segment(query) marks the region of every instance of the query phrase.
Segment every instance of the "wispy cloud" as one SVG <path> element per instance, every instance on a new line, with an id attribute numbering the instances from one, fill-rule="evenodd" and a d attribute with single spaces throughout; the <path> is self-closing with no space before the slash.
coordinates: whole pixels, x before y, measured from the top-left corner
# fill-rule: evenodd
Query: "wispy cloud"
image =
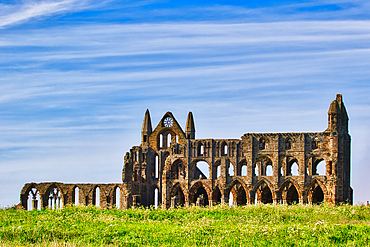
<path id="1" fill-rule="evenodd" d="M 3 4 L 0 4 L 0 7 L 4 9 L 4 10 L 0 12 L 0 28 L 3 28 L 7 26 L 17 24 L 28 20 L 34 18 L 47 16 L 58 13 L 68 11 L 81 4 L 81 1 L 77 0 L 48 0 L 44 1 L 25 1 L 20 4 L 11 6 Z"/>

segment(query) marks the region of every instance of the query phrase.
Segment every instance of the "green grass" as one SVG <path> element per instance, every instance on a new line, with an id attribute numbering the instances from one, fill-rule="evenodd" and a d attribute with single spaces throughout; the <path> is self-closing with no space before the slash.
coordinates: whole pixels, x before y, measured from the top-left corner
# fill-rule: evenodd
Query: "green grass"
<path id="1" fill-rule="evenodd" d="M 345 205 L 341 206 L 332 206 L 324 204 L 319 206 L 299 205 L 288 206 L 282 205 L 250 205 L 233 208 L 226 206 L 217 206 L 209 208 L 199 208 L 195 207 L 165 210 L 144 209 L 146 208 L 124 210 L 104 210 L 94 207 L 69 206 L 61 210 L 53 210 L 31 211 L 8 209 L 0 210 L 0 246 L 167 246 L 332 246 L 370 246 L 370 207 Z"/>

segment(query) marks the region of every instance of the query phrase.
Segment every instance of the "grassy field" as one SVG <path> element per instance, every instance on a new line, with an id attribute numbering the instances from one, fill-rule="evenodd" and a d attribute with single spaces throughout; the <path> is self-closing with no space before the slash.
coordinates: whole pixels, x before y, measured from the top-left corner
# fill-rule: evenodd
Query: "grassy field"
<path id="1" fill-rule="evenodd" d="M 370 246 L 370 207 L 363 206 L 332 206 L 323 204 L 318 206 L 300 205 L 287 206 L 283 205 L 250 205 L 233 208 L 226 206 L 217 206 L 210 208 L 198 208 L 194 207 L 166 210 L 142 209 L 120 210 L 104 210 L 94 207 L 88 207 L 70 206 L 60 210 L 27 211 L 10 209 L 0 210 L 0 246 Z"/>

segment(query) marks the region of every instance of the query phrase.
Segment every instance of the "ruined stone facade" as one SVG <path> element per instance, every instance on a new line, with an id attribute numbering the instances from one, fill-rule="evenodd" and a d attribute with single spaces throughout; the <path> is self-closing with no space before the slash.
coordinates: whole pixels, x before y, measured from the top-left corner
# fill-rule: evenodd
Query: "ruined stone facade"
<path id="1" fill-rule="evenodd" d="M 348 132 L 348 116 L 340 94 L 331 104 L 328 113 L 328 127 L 325 131 L 316 133 L 246 133 L 239 139 L 195 139 L 195 126 L 192 112 L 188 116 L 185 133 L 171 112 L 167 112 L 153 131 L 149 110 L 146 111 L 141 134 L 141 145 L 132 147 L 125 155 L 122 176 L 123 184 L 88 184 L 34 183 L 26 184 L 21 192 L 21 202 L 24 208 L 51 207 L 57 208 L 65 204 L 76 203 L 85 205 L 96 204 L 103 208 L 112 208 L 116 203 L 122 209 L 140 205 L 145 206 L 160 205 L 164 208 L 193 205 L 205 206 L 219 203 L 238 205 L 257 203 L 315 203 L 326 201 L 336 205 L 343 202 L 352 203 L 353 190 L 350 186 L 350 136 Z M 317 166 L 322 163 L 326 169 L 325 174 L 317 175 Z M 208 171 L 199 169 L 202 162 L 208 167 Z M 297 166 L 297 174 L 292 174 L 293 166 Z M 99 200 L 96 201 L 97 188 L 99 188 Z M 80 195 L 75 195 L 77 187 Z"/>

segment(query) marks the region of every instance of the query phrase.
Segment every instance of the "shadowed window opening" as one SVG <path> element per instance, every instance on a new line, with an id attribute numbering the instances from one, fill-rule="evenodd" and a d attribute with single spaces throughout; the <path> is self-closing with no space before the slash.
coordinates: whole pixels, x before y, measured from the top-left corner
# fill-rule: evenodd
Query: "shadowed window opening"
<path id="1" fill-rule="evenodd" d="M 181 185 L 176 185 L 178 186 L 175 186 L 173 191 L 171 195 L 171 207 L 175 207 L 174 208 L 181 206 L 179 207 L 183 207 L 185 204 L 185 197 L 183 192 L 180 186 Z"/>
<path id="2" fill-rule="evenodd" d="M 213 205 L 220 204 L 221 204 L 221 193 L 218 187 L 216 187 L 213 192 Z"/>
<path id="3" fill-rule="evenodd" d="M 261 203 L 265 204 L 272 203 L 273 203 L 272 196 L 272 194 L 270 188 L 265 184 L 266 185 L 262 185 L 260 189 L 260 199 Z"/>
<path id="4" fill-rule="evenodd" d="M 207 192 L 206 191 L 203 186 L 200 186 L 196 191 L 195 195 L 194 195 L 192 203 L 193 203 L 197 206 L 207 206 L 209 205 Z"/>
<path id="5" fill-rule="evenodd" d="M 287 138 L 286 142 L 285 143 L 285 148 L 286 150 L 290 150 L 291 148 L 291 142 L 290 138 Z"/>
<path id="6" fill-rule="evenodd" d="M 263 138 L 262 137 L 259 141 L 259 148 L 260 150 L 264 150 L 266 147 L 266 140 Z"/>
<path id="7" fill-rule="evenodd" d="M 221 156 L 227 156 L 228 154 L 228 147 L 224 141 L 221 146 Z"/>
<path id="8" fill-rule="evenodd" d="M 288 205 L 297 204 L 299 203 L 299 196 L 297 191 L 295 187 L 296 186 L 291 185 L 288 190 L 287 193 L 287 201 Z"/>
<path id="9" fill-rule="evenodd" d="M 324 195 L 322 190 L 320 186 L 317 186 L 313 192 L 312 199 L 312 203 L 314 204 L 318 204 L 324 201 Z"/>

